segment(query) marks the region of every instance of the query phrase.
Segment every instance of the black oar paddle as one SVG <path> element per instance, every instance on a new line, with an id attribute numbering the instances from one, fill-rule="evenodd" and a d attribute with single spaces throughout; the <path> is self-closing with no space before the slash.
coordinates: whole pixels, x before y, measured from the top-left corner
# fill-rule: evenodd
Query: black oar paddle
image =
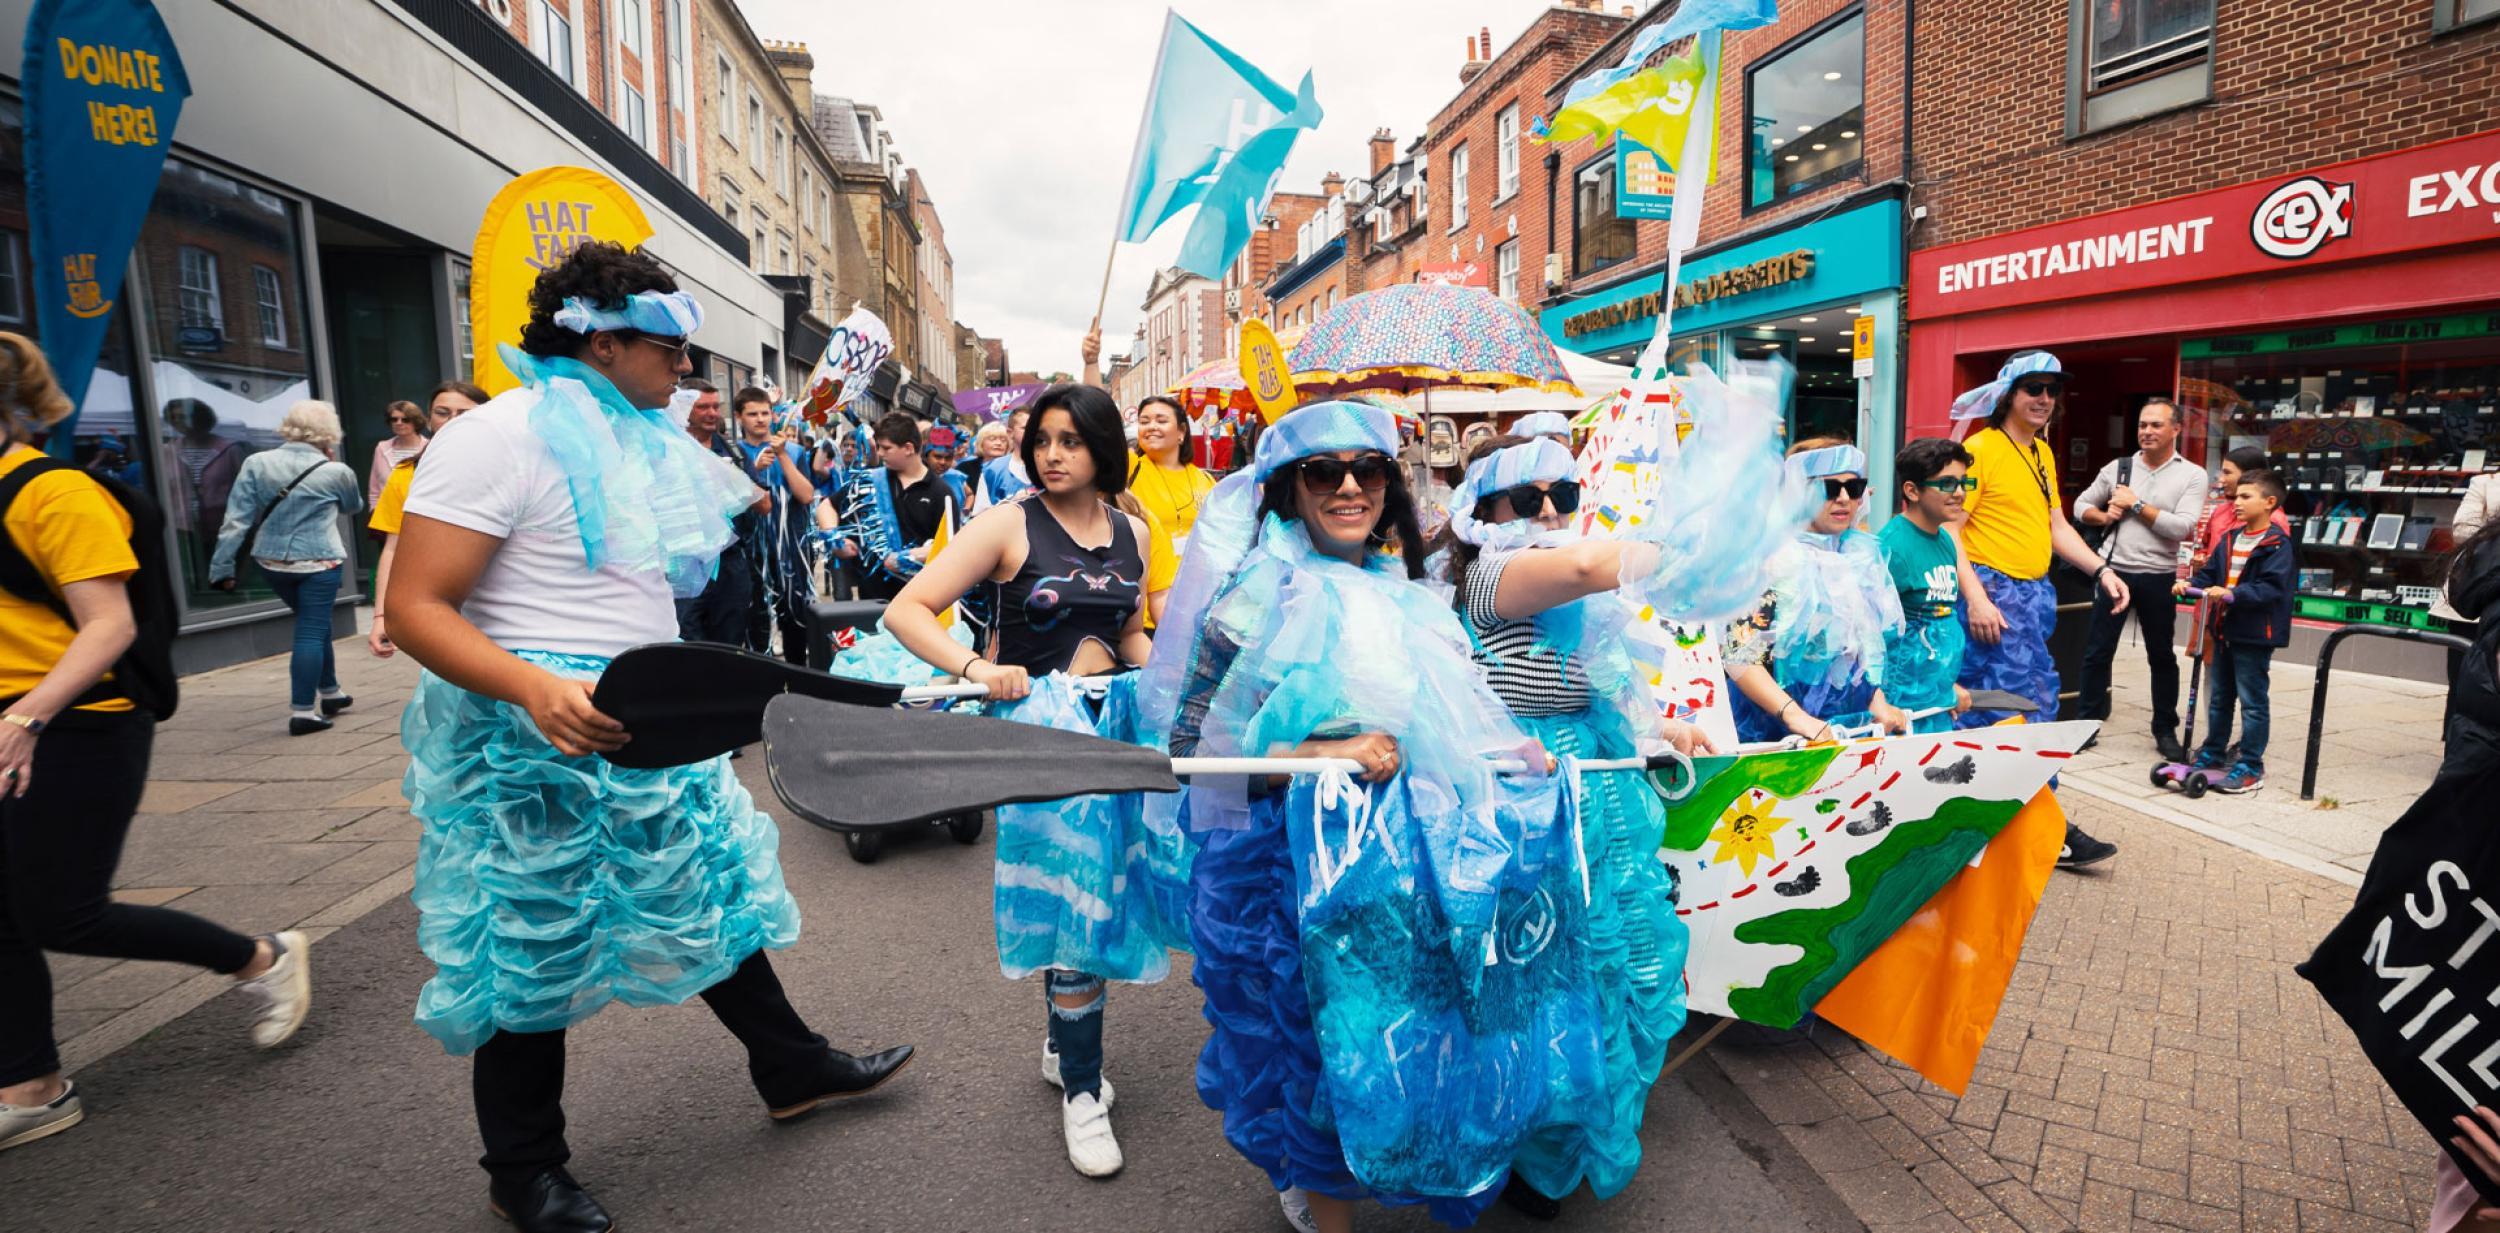
<path id="1" fill-rule="evenodd" d="M 890 708 L 904 696 L 900 687 L 832 675 L 724 645 L 704 643 L 659 643 L 634 647 L 617 656 L 601 676 L 591 698 L 595 708 L 619 721 L 632 739 L 621 749 L 604 755 L 612 764 L 633 769 L 655 769 L 704 761 L 761 739 L 765 706 L 777 696 L 798 695 L 861 708 Z"/>
<path id="2" fill-rule="evenodd" d="M 2037 705 L 2023 696 L 2005 690 L 1984 689 L 1971 691 L 1971 709 L 1999 711 L 2026 715 L 2038 713 Z"/>
<path id="3" fill-rule="evenodd" d="M 778 797 L 809 822 L 837 830 L 864 830 L 931 820 L 1003 804 L 1047 801 L 1092 794 L 1177 791 L 1181 778 L 1216 775 L 1296 775 L 1338 770 L 1358 776 L 1366 768 L 1353 760 L 1298 757 L 1255 758 L 1168 757 L 1157 750 L 1094 736 L 998 719 L 935 712 L 867 710 L 787 695 L 769 703 L 764 724 L 767 771 Z M 1690 762 L 1670 751 L 1646 757 L 1580 763 L 1583 771 L 1647 771 Z M 1496 762 L 1497 771 L 1525 771 L 1524 765 Z"/>

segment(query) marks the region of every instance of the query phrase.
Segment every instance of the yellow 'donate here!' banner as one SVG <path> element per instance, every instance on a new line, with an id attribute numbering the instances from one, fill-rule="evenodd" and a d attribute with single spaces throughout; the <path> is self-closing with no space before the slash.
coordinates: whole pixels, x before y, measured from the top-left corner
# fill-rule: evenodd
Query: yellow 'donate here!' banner
<path id="1" fill-rule="evenodd" d="M 582 244 L 597 239 L 636 249 L 654 233 L 645 215 L 629 191 L 601 173 L 580 167 L 560 166 L 539 169 L 517 177 L 498 192 L 485 211 L 472 253 L 470 312 L 474 351 L 474 382 L 494 395 L 519 385 L 497 354 L 498 344 L 518 344 L 529 315 L 528 297 L 537 277 Z"/>

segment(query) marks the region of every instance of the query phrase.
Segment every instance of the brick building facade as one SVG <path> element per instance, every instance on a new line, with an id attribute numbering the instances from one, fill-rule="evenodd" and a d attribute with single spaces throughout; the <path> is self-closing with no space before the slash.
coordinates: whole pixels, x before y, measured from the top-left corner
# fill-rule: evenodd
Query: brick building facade
<path id="1" fill-rule="evenodd" d="M 1317 206 L 1292 232 L 1292 246 L 1285 259 L 1269 276 L 1261 291 L 1270 325 L 1280 331 L 1308 327 L 1343 298 L 1345 293 L 1347 206 L 1344 177 L 1332 170 L 1323 177 Z"/>
<path id="2" fill-rule="evenodd" d="M 1167 390 L 1196 367 L 1224 353 L 1225 320 L 1221 288 L 1216 282 L 1171 266 L 1157 272 L 1142 304 L 1143 316 L 1128 356 L 1135 366 L 1130 380 L 1141 383 L 1137 388 L 1149 393 Z"/>
<path id="3" fill-rule="evenodd" d="M 1321 194 L 1279 192 L 1272 194 L 1260 226 L 1226 272 L 1221 284 L 1225 334 L 1219 354 L 1230 356 L 1237 343 L 1240 324 L 1256 318 L 1277 325 L 1265 293 L 1266 284 L 1276 271 L 1295 260 L 1295 246 L 1302 227 L 1328 200 Z"/>
<path id="4" fill-rule="evenodd" d="M 1424 264 L 1424 238 L 1429 221 L 1429 196 L 1423 140 L 1415 138 L 1401 151 L 1391 131 L 1381 128 L 1369 139 L 1369 174 L 1348 189 L 1357 198 L 1348 220 L 1345 286 L 1348 295 L 1415 280 Z"/>

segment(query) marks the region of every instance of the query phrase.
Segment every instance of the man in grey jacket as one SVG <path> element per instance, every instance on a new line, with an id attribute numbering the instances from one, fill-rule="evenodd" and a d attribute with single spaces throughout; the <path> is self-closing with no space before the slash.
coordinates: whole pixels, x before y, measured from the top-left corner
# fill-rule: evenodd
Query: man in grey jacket
<path id="1" fill-rule="evenodd" d="M 2177 575 L 2181 544 L 2200 526 L 2208 480 L 2203 469 L 2179 456 L 2176 447 L 2181 428 L 2180 410 L 2168 399 L 2148 400 L 2138 412 L 2139 452 L 2107 464 L 2075 502 L 2072 514 L 2084 526 L 2107 529 L 2101 552 L 2132 596 L 2124 613 L 2113 613 L 2107 596 L 2096 593 L 2080 685 L 2081 715 L 2104 719 L 2109 716 L 2112 666 L 2127 616 L 2136 616 L 2149 660 L 2154 739 L 2165 760 L 2184 760 L 2187 752 L 2177 739 L 2178 664 L 2174 649 L 2175 601 L 2169 591 Z"/>

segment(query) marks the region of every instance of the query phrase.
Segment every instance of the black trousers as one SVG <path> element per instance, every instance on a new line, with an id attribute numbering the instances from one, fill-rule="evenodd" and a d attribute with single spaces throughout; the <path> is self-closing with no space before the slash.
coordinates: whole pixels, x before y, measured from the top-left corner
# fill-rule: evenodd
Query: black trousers
<path id="1" fill-rule="evenodd" d="M 485 1152 L 479 1162 L 494 1179 L 516 1186 L 569 1160 L 561 1101 L 565 1070 L 565 1031 L 534 1033 L 498 1032 L 473 1054 L 473 1096 Z M 791 1005 L 765 954 L 758 950 L 725 979 L 699 994 L 721 1022 L 748 1051 L 750 1076 L 767 1108 L 784 1107 L 825 1093 L 831 1084 L 825 1068 L 837 1055 L 823 1037 L 811 1031 Z"/>
<path id="2" fill-rule="evenodd" d="M 2138 621 L 2150 667 L 2152 727 L 2155 732 L 2175 732 L 2178 727 L 2179 670 L 2174 644 L 2176 602 L 2171 593 L 2174 574 L 2117 572 L 2130 594 L 2126 612 L 2114 614 L 2110 597 L 2096 588 L 2079 690 L 2080 716 L 2105 720 L 2111 712 L 2111 684 L 2114 659 L 2128 618 Z"/>
<path id="3" fill-rule="evenodd" d="M 149 716 L 72 713 L 61 717 L 37 740 L 31 768 L 33 785 L 22 799 L 0 793 L 0 1087 L 49 1075 L 61 1067 L 52 1034 L 52 984 L 44 952 L 178 962 L 229 974 L 250 964 L 257 948 L 253 939 L 185 912 L 113 902 L 109 893 L 124 842 L 145 785 L 155 724 Z"/>
<path id="4" fill-rule="evenodd" d="M 722 555 L 714 578 L 698 596 L 675 601 L 681 639 L 691 642 L 710 642 L 735 646 L 744 645 L 749 615 L 756 605 L 756 573 L 744 553 L 734 548 Z"/>

